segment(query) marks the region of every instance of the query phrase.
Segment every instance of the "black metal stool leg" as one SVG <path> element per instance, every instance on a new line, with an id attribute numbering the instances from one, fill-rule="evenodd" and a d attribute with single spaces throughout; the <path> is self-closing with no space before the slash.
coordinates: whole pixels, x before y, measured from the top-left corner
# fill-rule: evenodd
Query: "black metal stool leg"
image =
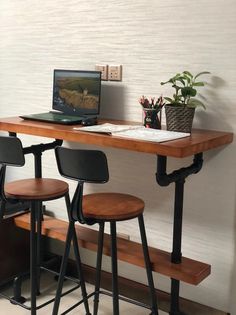
<path id="1" fill-rule="evenodd" d="M 40 275 L 41 257 L 41 250 L 42 246 L 41 245 L 42 237 L 41 233 L 42 227 L 42 202 L 37 202 L 36 216 L 37 224 L 37 295 L 40 295 Z"/>
<path id="2" fill-rule="evenodd" d="M 146 235 L 144 222 L 143 218 L 143 214 L 138 217 L 140 231 L 142 243 L 144 257 L 146 268 L 147 277 L 151 295 L 152 305 L 152 315 L 158 315 L 158 311 L 157 300 L 154 283 L 152 274 L 151 263 L 148 248 L 147 240 Z"/>
<path id="3" fill-rule="evenodd" d="M 116 230 L 116 222 L 110 222 L 111 240 L 111 250 L 112 276 L 112 283 L 113 303 L 113 315 L 119 315 L 119 296 L 118 281 L 118 277 L 117 258 L 117 249 Z"/>
<path id="4" fill-rule="evenodd" d="M 75 258 L 77 269 L 78 277 L 79 275 L 81 289 L 84 305 L 86 313 L 86 315 L 91 315 L 89 309 L 88 301 L 88 297 L 85 284 L 82 268 L 81 260 L 78 246 L 77 239 L 74 226 L 73 224 L 73 243 Z"/>
<path id="5" fill-rule="evenodd" d="M 66 271 L 67 263 L 69 255 L 72 237 L 73 235 L 74 223 L 72 222 L 70 222 L 67 234 L 64 253 L 60 270 L 60 274 L 59 276 L 57 289 L 55 299 L 52 315 L 57 315 L 58 313 L 61 296 L 63 284 L 64 279 Z"/>
<path id="6" fill-rule="evenodd" d="M 103 248 L 104 232 L 104 228 L 105 224 L 106 223 L 102 222 L 100 224 L 99 222 L 99 227 L 98 246 L 97 254 L 96 273 L 95 287 L 94 306 L 93 315 L 97 315 L 98 310 L 99 298 L 99 294 L 101 278 L 101 272 L 102 260 Z"/>
<path id="7" fill-rule="evenodd" d="M 80 281 L 81 290 L 84 304 L 86 315 L 91 315 L 89 309 L 87 294 L 84 278 L 82 268 L 81 260 L 80 255 L 77 238 L 75 230 L 74 222 L 72 220 L 70 216 L 70 201 L 69 194 L 66 194 L 65 198 L 68 216 L 71 225 L 71 221 L 73 222 L 72 233 L 73 246 L 77 271 Z"/>
<path id="8" fill-rule="evenodd" d="M 37 242 L 35 225 L 36 223 L 36 216 L 37 202 L 31 202 L 31 211 L 30 216 L 31 220 L 30 241 L 30 275 L 31 295 L 31 315 L 36 315 L 36 299 L 37 279 Z"/>

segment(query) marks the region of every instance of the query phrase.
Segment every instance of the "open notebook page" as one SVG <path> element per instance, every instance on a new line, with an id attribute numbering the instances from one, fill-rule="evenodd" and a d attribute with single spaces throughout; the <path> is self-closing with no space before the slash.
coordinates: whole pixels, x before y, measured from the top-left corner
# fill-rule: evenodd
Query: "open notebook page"
<path id="1" fill-rule="evenodd" d="M 72 129 L 86 132 L 90 132 L 103 133 L 114 136 L 139 140 L 158 142 L 161 142 L 173 140 L 181 138 L 190 136 L 190 133 L 176 132 L 156 129 L 146 128 L 144 126 L 136 125 L 118 125 L 106 123 L 100 125 L 81 127 L 75 127 Z"/>
<path id="2" fill-rule="evenodd" d="M 190 134 L 188 133 L 176 132 L 163 130 L 147 128 L 138 128 L 140 129 L 131 130 L 127 130 L 116 133 L 114 136 L 116 136 L 124 138 L 128 138 L 132 139 L 148 141 L 159 142 L 174 140 L 181 138 L 190 136 Z"/>
<path id="3" fill-rule="evenodd" d="M 123 131 L 137 129 L 142 128 L 142 129 L 146 127 L 139 125 L 118 125 L 109 123 L 105 123 L 103 124 L 90 126 L 80 127 L 74 127 L 73 129 L 75 130 L 92 132 L 103 133 L 112 135 L 115 133 Z"/>

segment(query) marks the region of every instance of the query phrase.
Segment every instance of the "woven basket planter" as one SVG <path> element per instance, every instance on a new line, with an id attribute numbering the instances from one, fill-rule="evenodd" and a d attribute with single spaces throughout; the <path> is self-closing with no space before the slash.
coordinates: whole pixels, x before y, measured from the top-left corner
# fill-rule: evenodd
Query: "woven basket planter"
<path id="1" fill-rule="evenodd" d="M 170 105 L 166 105 L 165 108 L 166 118 L 167 130 L 172 131 L 182 132 L 191 133 L 193 120 L 195 111 L 195 108 L 190 108 L 185 106 L 181 106 L 175 105 L 174 106 Z"/>

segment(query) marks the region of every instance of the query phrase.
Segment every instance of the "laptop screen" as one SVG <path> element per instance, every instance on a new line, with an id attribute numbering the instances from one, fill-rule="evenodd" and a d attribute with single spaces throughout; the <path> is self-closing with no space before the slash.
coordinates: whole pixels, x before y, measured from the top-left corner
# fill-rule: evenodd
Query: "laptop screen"
<path id="1" fill-rule="evenodd" d="M 99 114 L 100 106 L 101 80 L 101 72 L 97 71 L 65 70 L 59 70 L 54 70 L 53 95 L 53 109 L 60 111 L 66 114 L 79 116 L 86 115 L 94 114 L 95 115 Z"/>

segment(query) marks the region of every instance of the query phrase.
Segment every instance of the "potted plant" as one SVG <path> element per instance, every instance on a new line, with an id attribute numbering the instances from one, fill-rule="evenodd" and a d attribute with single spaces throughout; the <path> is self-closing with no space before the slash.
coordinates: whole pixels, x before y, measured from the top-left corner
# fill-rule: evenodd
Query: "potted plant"
<path id="1" fill-rule="evenodd" d="M 167 84 L 171 84 L 175 91 L 172 98 L 170 97 L 163 97 L 168 102 L 165 106 L 166 120 L 167 126 L 167 130 L 186 132 L 191 132 L 193 119 L 194 118 L 195 108 L 199 106 L 205 108 L 205 106 L 199 99 L 195 98 L 197 94 L 197 88 L 205 85 L 204 81 L 198 81 L 198 78 L 202 75 L 211 73 L 206 71 L 198 73 L 195 76 L 188 71 L 186 71 L 177 74 L 165 82 L 161 82 L 161 85 Z"/>

